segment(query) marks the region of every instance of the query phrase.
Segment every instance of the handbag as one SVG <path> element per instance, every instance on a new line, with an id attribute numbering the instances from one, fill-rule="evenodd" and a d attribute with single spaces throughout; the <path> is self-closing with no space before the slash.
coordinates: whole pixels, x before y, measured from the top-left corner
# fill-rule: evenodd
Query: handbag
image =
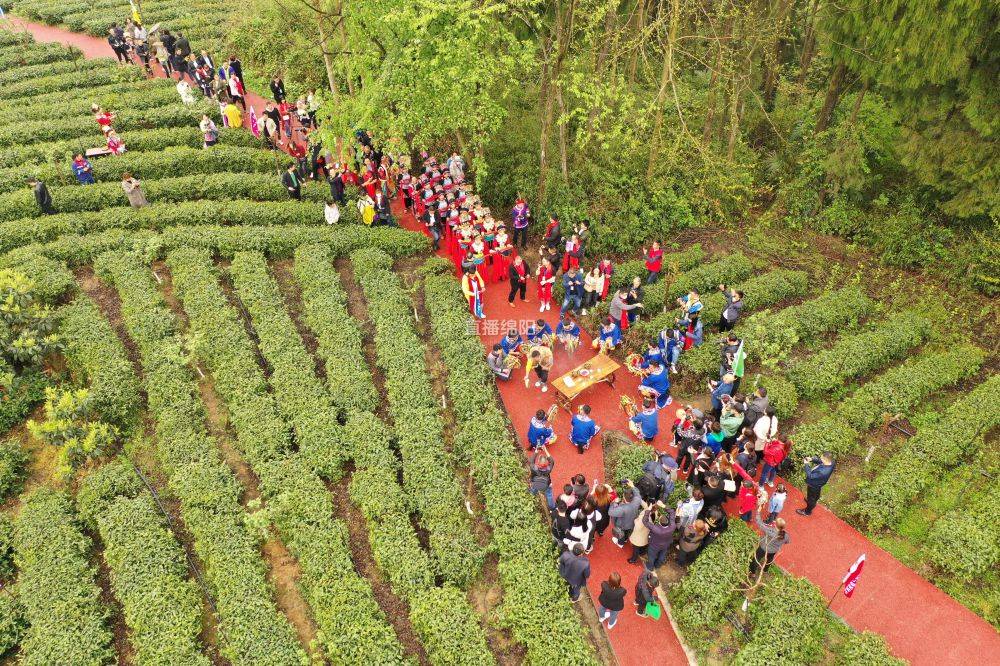
<path id="1" fill-rule="evenodd" d="M 651 601 L 646 604 L 645 609 L 645 614 L 655 620 L 660 619 L 661 615 L 661 608 L 659 604 L 655 601 Z"/>

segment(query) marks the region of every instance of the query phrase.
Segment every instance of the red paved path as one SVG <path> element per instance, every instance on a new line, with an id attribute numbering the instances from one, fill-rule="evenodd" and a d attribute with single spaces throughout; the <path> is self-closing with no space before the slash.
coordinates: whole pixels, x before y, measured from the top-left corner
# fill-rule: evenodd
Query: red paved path
<path id="1" fill-rule="evenodd" d="M 1000 635 L 993 627 L 875 545 L 820 505 L 810 518 L 799 517 L 793 510 L 804 504 L 801 494 L 791 486 L 784 514 L 792 540 L 780 553 L 777 563 L 792 574 L 809 578 L 828 596 L 836 590 L 845 571 L 862 551 L 868 556 L 864 575 L 852 599 L 837 596 L 831 609 L 856 630 L 872 630 L 885 636 L 895 654 L 919 665 L 1000 663 Z M 686 663 L 687 659 L 668 622 L 637 618 L 628 604 L 617 625 L 608 635 L 621 666 Z M 550 449 L 557 462 L 554 481 L 559 488 L 573 473 L 584 473 L 588 479 L 603 478 L 604 465 L 602 449 L 596 446 L 581 457 L 568 442 L 569 418 L 563 411 L 555 425 L 560 440 Z M 605 428 L 626 429 L 626 419 L 619 406 L 621 391 L 636 397 L 638 378 L 621 370 L 615 390 L 603 383 L 581 397 L 594 408 L 594 419 Z M 524 388 L 520 369 L 512 381 L 500 384 L 501 396 L 523 443 L 528 423 L 535 410 L 552 405 L 552 394 Z M 609 532 L 597 541 L 590 557 L 592 568 L 590 591 L 595 600 L 601 582 L 613 571 L 618 571 L 631 592 L 641 568 L 625 562 L 627 552 L 612 545 Z M 11 22 L 30 31 L 37 40 L 75 45 L 88 57 L 114 57 L 106 41 L 11 17 Z M 510 308 L 506 303 L 506 283 L 488 286 L 484 301 L 486 317 L 503 321 L 535 320 L 539 315 L 533 291 L 529 295 L 530 304 Z M 589 346 L 590 338 L 584 333 L 583 343 L 571 359 L 558 347 L 552 378 L 582 363 L 593 354 Z M 250 92 L 247 101 L 260 113 L 266 100 Z M 410 215 L 401 215 L 402 225 L 412 229 L 422 229 Z M 491 345 L 501 336 L 481 333 L 482 342 Z M 544 312 L 544 318 L 555 327 L 558 311 Z M 666 439 L 656 445 L 664 449 Z"/>

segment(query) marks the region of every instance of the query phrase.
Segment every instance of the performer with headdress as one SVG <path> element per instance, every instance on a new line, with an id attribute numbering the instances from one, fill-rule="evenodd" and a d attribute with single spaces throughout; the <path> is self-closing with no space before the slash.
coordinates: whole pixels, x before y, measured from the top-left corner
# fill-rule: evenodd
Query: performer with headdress
<path id="1" fill-rule="evenodd" d="M 504 281 L 507 277 L 513 252 L 513 246 L 506 231 L 505 225 L 499 224 L 494 238 L 493 247 L 491 251 L 492 258 L 493 278 L 494 282 Z"/>
<path id="2" fill-rule="evenodd" d="M 617 322 L 612 317 L 606 317 L 601 325 L 598 339 L 593 341 L 593 348 L 602 350 L 600 352 L 606 352 L 614 349 L 621 341 L 621 331 Z"/>
<path id="3" fill-rule="evenodd" d="M 549 422 L 548 416 L 544 410 L 539 409 L 531 420 L 527 434 L 528 447 L 533 450 L 550 445 L 555 442 L 556 438 L 554 434 L 552 426 Z"/>
<path id="4" fill-rule="evenodd" d="M 574 352 L 580 341 L 580 327 L 575 320 L 568 314 L 561 319 L 556 328 L 556 335 L 560 342 L 565 345 L 567 352 L 571 354 Z"/>
<path id="5" fill-rule="evenodd" d="M 481 277 L 474 269 L 468 270 L 462 275 L 462 290 L 469 303 L 470 312 L 477 318 L 481 319 L 485 318 L 483 311 L 482 295 L 485 290 L 485 286 Z"/>
<path id="6" fill-rule="evenodd" d="M 643 402 L 643 409 L 630 418 L 629 425 L 630 430 L 636 437 L 640 437 L 647 443 L 651 443 L 658 433 L 658 418 L 656 404 L 653 399 L 647 398 Z"/>
<path id="7" fill-rule="evenodd" d="M 516 329 L 510 329 L 500 343 L 505 355 L 507 355 L 517 351 L 523 343 L 523 339 L 517 331 Z"/>
<path id="8" fill-rule="evenodd" d="M 657 408 L 664 408 L 672 402 L 670 395 L 670 383 L 668 374 L 661 360 L 653 358 L 649 363 L 649 372 L 641 381 L 639 389 L 643 396 L 650 397 L 656 400 L 656 404 Z"/>
<path id="9" fill-rule="evenodd" d="M 547 259 L 542 259 L 538 268 L 536 275 L 538 286 L 538 296 L 540 303 L 539 312 L 551 309 L 551 305 L 553 286 L 556 279 L 553 264 Z"/>
<path id="10" fill-rule="evenodd" d="M 533 324 L 529 324 L 526 334 L 527 336 L 527 341 L 533 345 L 550 345 L 553 334 L 553 329 L 544 319 L 537 319 Z"/>

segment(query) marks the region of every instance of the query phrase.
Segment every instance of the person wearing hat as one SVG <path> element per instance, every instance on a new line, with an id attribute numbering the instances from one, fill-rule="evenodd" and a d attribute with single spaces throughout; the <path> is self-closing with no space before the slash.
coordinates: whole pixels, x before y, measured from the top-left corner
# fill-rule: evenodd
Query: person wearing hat
<path id="1" fill-rule="evenodd" d="M 571 354 L 579 343 L 581 329 L 575 320 L 571 316 L 567 315 L 561 319 L 556 328 L 556 336 L 559 341 L 569 349 Z"/>
<path id="2" fill-rule="evenodd" d="M 513 244 L 517 245 L 523 249 L 527 246 L 528 227 L 530 222 L 531 212 L 526 202 L 519 194 L 512 210 Z"/>
<path id="3" fill-rule="evenodd" d="M 556 507 L 553 495 L 551 476 L 555 463 L 554 459 L 549 453 L 544 443 L 535 453 L 530 462 L 530 470 L 529 489 L 532 494 L 540 494 L 544 496 L 550 511 Z"/>
<path id="4" fill-rule="evenodd" d="M 28 179 L 28 184 L 32 186 L 34 197 L 42 213 L 46 215 L 56 214 L 57 212 L 53 206 L 52 199 L 48 189 L 44 182 L 34 177 Z"/>
<path id="5" fill-rule="evenodd" d="M 829 481 L 835 470 L 835 463 L 831 452 L 823 452 L 821 456 L 806 458 L 804 462 L 805 478 L 807 486 L 806 505 L 804 509 L 796 509 L 796 513 L 803 516 L 810 516 L 820 497 L 822 489 Z"/>

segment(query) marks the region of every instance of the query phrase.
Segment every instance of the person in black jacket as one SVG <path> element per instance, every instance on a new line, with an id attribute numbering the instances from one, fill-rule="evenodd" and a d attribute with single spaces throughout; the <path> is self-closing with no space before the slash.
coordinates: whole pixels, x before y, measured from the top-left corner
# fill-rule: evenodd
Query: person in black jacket
<path id="1" fill-rule="evenodd" d="M 345 185 L 343 179 L 343 172 L 338 163 L 328 179 L 332 199 L 339 204 L 343 205 L 345 202 Z"/>
<path id="2" fill-rule="evenodd" d="M 168 29 L 164 29 L 160 37 L 161 42 L 167 51 L 169 53 L 173 53 L 176 47 L 176 38 L 170 33 Z"/>
<path id="3" fill-rule="evenodd" d="M 180 52 L 182 57 L 187 58 L 191 53 L 191 48 L 188 40 L 182 33 L 178 32 L 176 41 L 174 43 L 174 49 Z"/>
<path id="4" fill-rule="evenodd" d="M 283 81 L 279 76 L 275 75 L 270 83 L 270 90 L 271 90 L 276 103 L 280 103 L 286 99 L 286 93 Z"/>
<path id="5" fill-rule="evenodd" d="M 582 588 L 585 587 L 590 574 L 590 564 L 584 553 L 584 546 L 580 543 L 575 543 L 571 550 L 564 551 L 559 558 L 559 572 L 569 586 L 569 596 L 574 603 L 579 601 Z"/>
<path id="6" fill-rule="evenodd" d="M 291 165 L 282 176 L 282 183 L 288 191 L 291 198 L 297 200 L 301 200 L 301 180 L 296 171 L 295 165 Z"/>
<path id="7" fill-rule="evenodd" d="M 636 607 L 637 616 L 646 617 L 646 608 L 648 604 L 656 601 L 657 591 L 656 591 L 659 584 L 658 578 L 654 572 L 648 569 L 645 569 L 640 575 L 635 588 L 635 599 L 633 603 Z"/>
<path id="8" fill-rule="evenodd" d="M 185 58 L 178 49 L 175 49 L 169 57 L 170 66 L 174 72 L 178 73 L 178 81 L 182 80 L 186 77 L 190 78 L 193 83 L 193 78 L 188 71 L 187 63 Z"/>
<path id="9" fill-rule="evenodd" d="M 526 303 L 526 290 L 527 282 L 531 273 L 531 269 L 524 260 L 520 256 L 516 256 L 511 263 L 508 269 L 508 275 L 510 282 L 510 289 L 508 297 L 508 302 L 512 308 L 514 305 L 515 296 L 519 294 L 521 301 Z"/>
<path id="10" fill-rule="evenodd" d="M 820 457 L 806 458 L 804 466 L 807 486 L 806 505 L 805 509 L 796 509 L 797 515 L 810 516 L 820 497 L 822 488 L 830 479 L 835 469 L 835 465 L 832 454 L 825 451 Z"/>
<path id="11" fill-rule="evenodd" d="M 45 184 L 36 178 L 32 178 L 27 182 L 32 186 L 35 199 L 42 213 L 48 215 L 54 214 L 58 211 L 54 209 L 51 196 Z"/>
<path id="12" fill-rule="evenodd" d="M 619 613 L 624 609 L 624 600 L 627 590 L 622 586 L 620 574 L 612 572 L 607 581 L 601 582 L 601 592 L 599 596 L 598 615 L 601 622 L 608 620 L 607 628 L 611 629 L 616 625 Z"/>
<path id="13" fill-rule="evenodd" d="M 281 115 L 280 113 L 273 103 L 269 102 L 265 106 L 264 111 L 264 115 L 273 121 L 275 126 L 275 135 L 280 139 L 281 133 Z M 271 137 L 266 125 L 265 126 L 265 138 L 270 139 Z"/>
<path id="14" fill-rule="evenodd" d="M 109 34 L 107 41 L 114 52 L 117 58 L 120 63 L 129 63 L 128 52 L 128 48 L 123 37 L 116 32 L 116 26 L 112 26 L 109 30 Z"/>

